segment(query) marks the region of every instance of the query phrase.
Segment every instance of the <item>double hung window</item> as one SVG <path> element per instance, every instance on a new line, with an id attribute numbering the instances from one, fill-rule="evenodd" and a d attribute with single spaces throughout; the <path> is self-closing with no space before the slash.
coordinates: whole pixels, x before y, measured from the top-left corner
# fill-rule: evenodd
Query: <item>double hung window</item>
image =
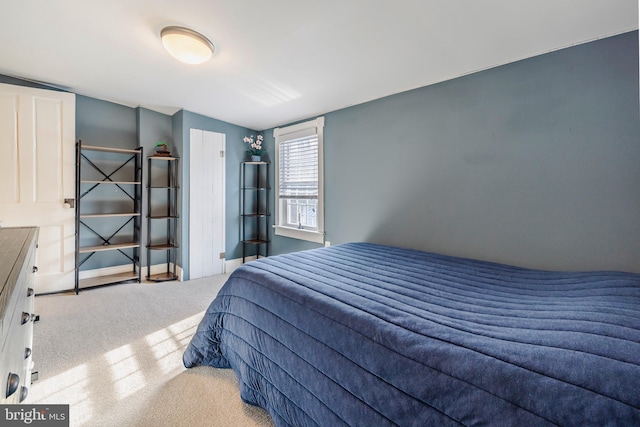
<path id="1" fill-rule="evenodd" d="M 283 236 L 301 239 L 320 243 L 324 242 L 323 193 L 323 134 L 324 118 L 320 117 L 314 120 L 274 130 L 276 150 L 276 215 L 275 234 Z"/>

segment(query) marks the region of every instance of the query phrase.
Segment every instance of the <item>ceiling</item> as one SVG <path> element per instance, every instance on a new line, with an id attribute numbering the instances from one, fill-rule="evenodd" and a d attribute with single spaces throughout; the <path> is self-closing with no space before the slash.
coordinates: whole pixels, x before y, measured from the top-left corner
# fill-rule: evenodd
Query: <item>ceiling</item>
<path id="1" fill-rule="evenodd" d="M 0 23 L 0 73 L 64 88 L 80 94 L 133 107 L 140 106 L 167 114 L 183 109 L 256 130 L 262 130 L 544 53 L 639 28 L 637 0 L 475 0 L 325 0 L 319 1 L 295 0 L 2 0 Z M 213 58 L 202 66 L 180 64 L 163 49 L 159 35 L 161 28 L 171 25 L 185 26 L 204 34 L 217 46 Z"/>

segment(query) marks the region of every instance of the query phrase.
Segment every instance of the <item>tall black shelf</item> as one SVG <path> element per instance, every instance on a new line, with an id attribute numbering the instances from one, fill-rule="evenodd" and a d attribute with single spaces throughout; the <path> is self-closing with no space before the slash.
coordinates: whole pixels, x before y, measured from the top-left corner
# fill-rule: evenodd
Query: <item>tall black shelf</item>
<path id="1" fill-rule="evenodd" d="M 141 244 L 142 174 L 142 148 L 126 149 L 109 147 L 89 146 L 79 141 L 76 146 L 75 263 L 75 285 L 74 289 L 76 294 L 82 289 L 130 281 L 141 282 L 140 248 Z M 90 258 L 109 251 L 117 251 L 128 259 L 131 264 L 131 271 L 80 279 L 80 267 Z M 106 186 L 111 188 L 110 194 L 115 194 L 122 200 L 97 200 L 87 201 L 87 197 L 97 193 Z M 132 233 L 125 230 L 131 223 L 133 227 Z M 98 153 L 111 153 L 108 159 Z M 109 206 L 118 206 L 118 211 L 113 211 Z M 105 225 L 104 220 L 110 220 L 109 224 Z M 93 175 L 93 180 L 89 175 L 90 171 Z M 92 240 L 92 244 L 84 243 Z"/>
<path id="2" fill-rule="evenodd" d="M 158 282 L 174 280 L 178 279 L 176 267 L 177 233 L 177 223 L 179 216 L 177 206 L 177 200 L 179 188 L 178 181 L 178 173 L 179 157 L 161 156 L 148 156 L 147 197 L 148 204 L 147 215 L 147 271 L 146 280 Z M 161 273 L 151 274 L 152 252 L 164 252 L 164 262 L 167 268 Z M 153 234 L 155 226 L 164 228 L 164 234 L 161 238 Z M 152 203 L 157 205 L 152 207 Z"/>
<path id="3" fill-rule="evenodd" d="M 269 256 L 270 239 L 269 234 L 269 220 L 270 216 L 269 203 L 270 188 L 269 183 L 269 162 L 254 162 L 241 162 L 240 195 L 240 211 L 241 219 L 240 224 L 241 230 L 242 260 L 243 264 L 247 256 L 265 257 Z M 252 251 L 247 250 L 252 247 Z"/>

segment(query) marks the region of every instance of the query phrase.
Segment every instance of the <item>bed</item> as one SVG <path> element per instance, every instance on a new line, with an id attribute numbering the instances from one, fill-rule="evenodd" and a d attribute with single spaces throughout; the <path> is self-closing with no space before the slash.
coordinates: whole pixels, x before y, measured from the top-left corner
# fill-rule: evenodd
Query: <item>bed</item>
<path id="1" fill-rule="evenodd" d="M 555 272 L 535 270 L 367 243 L 353 243 L 277 256 L 252 261 L 233 272 L 205 314 L 183 356 L 185 367 L 205 365 L 236 370 L 243 401 L 267 409 L 277 426 L 399 425 L 404 426 L 490 425 L 511 426 L 563 425 L 568 426 L 640 425 L 640 275 L 621 272 Z"/>

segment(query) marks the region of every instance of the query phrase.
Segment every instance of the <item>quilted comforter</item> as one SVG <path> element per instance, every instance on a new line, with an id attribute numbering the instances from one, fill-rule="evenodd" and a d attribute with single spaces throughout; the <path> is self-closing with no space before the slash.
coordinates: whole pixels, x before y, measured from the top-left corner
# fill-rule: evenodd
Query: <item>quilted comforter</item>
<path id="1" fill-rule="evenodd" d="M 232 274 L 207 311 L 183 357 L 185 366 L 208 365 L 237 371 L 243 401 L 265 408 L 278 426 L 400 425 L 405 426 L 485 425 L 518 426 L 564 425 L 569 426 L 640 425 L 640 275 L 620 272 L 558 272 L 540 271 L 366 243 L 349 244 L 265 258 L 244 265 Z"/>

